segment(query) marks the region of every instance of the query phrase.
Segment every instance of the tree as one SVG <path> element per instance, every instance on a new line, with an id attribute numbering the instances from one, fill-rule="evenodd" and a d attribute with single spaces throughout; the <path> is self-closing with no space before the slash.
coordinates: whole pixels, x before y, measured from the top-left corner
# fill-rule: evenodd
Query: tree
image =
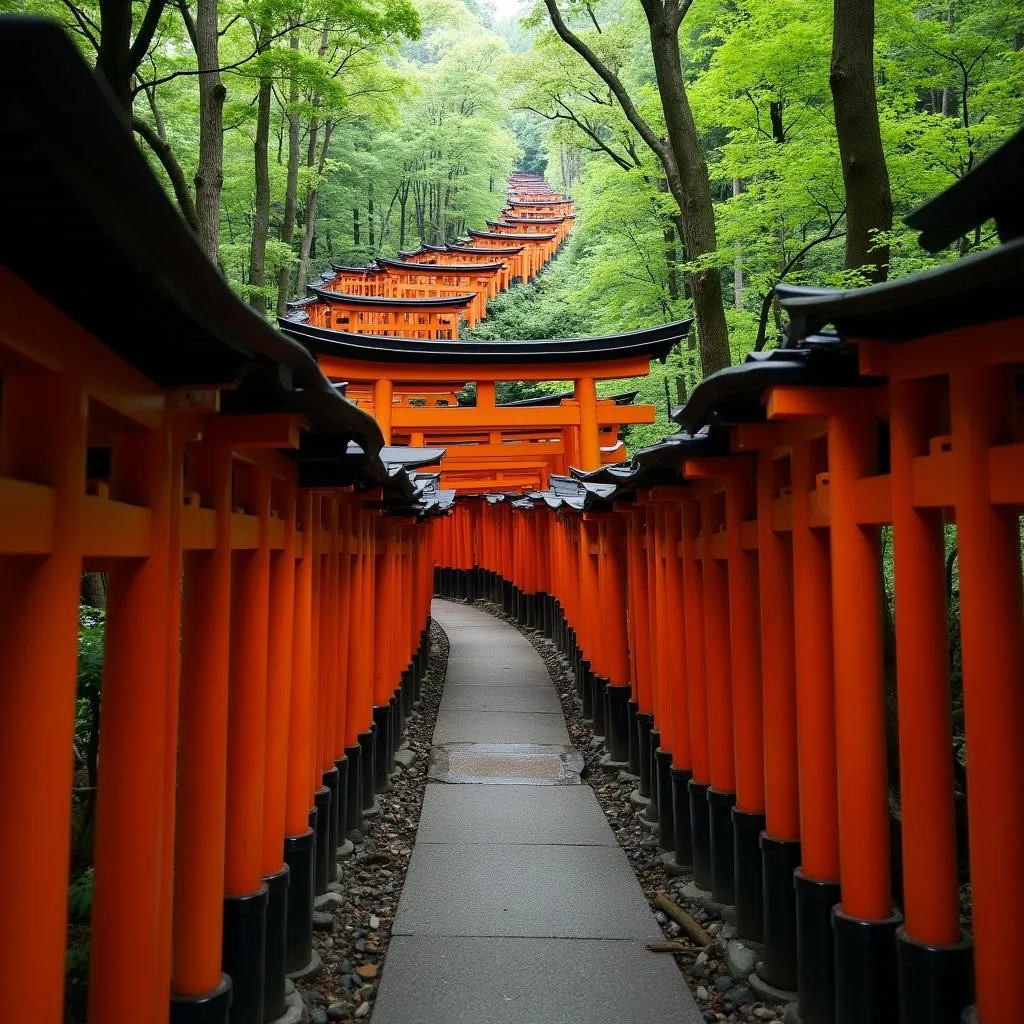
<path id="1" fill-rule="evenodd" d="M 706 376 L 730 364 L 730 349 L 717 256 L 715 221 L 707 164 L 687 96 L 679 47 L 679 31 L 693 0 L 641 0 L 647 26 L 665 133 L 662 137 L 642 115 L 616 70 L 566 22 L 556 0 L 543 0 L 552 24 L 559 37 L 580 55 L 610 89 L 633 127 L 662 164 L 670 192 L 679 207 L 684 244 L 689 268 L 688 276 L 697 324 L 702 367 Z M 586 11 L 596 23 L 593 8 L 586 4 Z"/>
<path id="2" fill-rule="evenodd" d="M 835 0 L 834 11 L 832 60 L 829 79 L 834 103 L 836 129 L 846 195 L 846 269 L 862 269 L 871 281 L 884 281 L 888 273 L 889 245 L 876 236 L 888 233 L 892 226 L 892 200 L 888 173 L 880 132 L 874 70 L 874 0 Z"/>

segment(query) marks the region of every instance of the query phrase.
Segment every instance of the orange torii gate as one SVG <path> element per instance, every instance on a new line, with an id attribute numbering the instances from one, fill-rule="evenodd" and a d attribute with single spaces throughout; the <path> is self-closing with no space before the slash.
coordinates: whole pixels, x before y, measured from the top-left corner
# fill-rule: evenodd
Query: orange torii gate
<path id="1" fill-rule="evenodd" d="M 513 275 L 523 281 L 531 281 L 554 255 L 557 249 L 556 239 L 557 235 L 553 232 L 540 232 L 534 233 L 495 231 L 489 232 L 470 229 L 466 232 L 474 248 L 489 249 L 500 249 L 506 247 L 509 242 L 523 243 L 523 250 L 511 259 Z"/>
<path id="2" fill-rule="evenodd" d="M 314 287 L 312 298 L 288 304 L 290 312 L 287 319 L 311 323 L 315 326 L 369 336 L 423 338 L 452 341 L 458 339 L 460 313 L 474 301 L 475 294 L 434 298 L 404 298 L 369 295 L 350 295 Z"/>
<path id="3" fill-rule="evenodd" d="M 335 265 L 331 274 L 322 277 L 317 287 L 346 294 L 401 298 L 459 298 L 472 293 L 473 299 L 466 308 L 466 321 L 471 328 L 486 315 L 486 301 L 500 293 L 504 266 L 502 261 L 480 262 L 466 262 L 445 266 L 378 257 L 374 264 L 359 268 Z"/>
<path id="4" fill-rule="evenodd" d="M 544 490 L 554 475 L 567 473 L 571 466 L 597 467 L 621 456 L 620 430 L 627 423 L 653 422 L 654 409 L 598 398 L 595 381 L 644 375 L 652 358 L 665 358 L 670 347 L 688 333 L 688 321 L 610 337 L 532 342 L 461 342 L 457 347 L 406 338 L 374 338 L 372 342 L 355 335 L 283 319 L 282 329 L 313 352 L 328 378 L 345 382 L 345 394 L 374 415 L 388 442 L 444 448 L 446 452 L 440 487 L 460 492 Z M 496 402 L 496 383 L 504 381 L 540 380 L 574 380 L 573 392 L 540 401 L 502 405 Z M 456 398 L 469 382 L 476 386 L 475 405 L 460 405 Z"/>
<path id="5" fill-rule="evenodd" d="M 525 231 L 529 233 L 536 233 L 533 225 L 537 225 L 537 231 L 554 231 L 557 238 L 557 245 L 561 246 L 570 233 L 574 225 L 575 217 L 570 215 L 555 215 L 543 217 L 522 216 L 515 213 L 503 212 L 500 220 L 487 222 L 489 226 L 501 231 L 507 229 L 511 231 Z"/>

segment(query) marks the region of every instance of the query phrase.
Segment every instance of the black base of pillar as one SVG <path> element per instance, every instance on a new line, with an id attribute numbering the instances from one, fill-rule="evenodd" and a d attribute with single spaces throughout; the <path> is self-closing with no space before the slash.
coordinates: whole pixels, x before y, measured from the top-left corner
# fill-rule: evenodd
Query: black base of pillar
<path id="1" fill-rule="evenodd" d="M 866 1020 L 877 1024 L 899 1024 L 899 1013 L 896 946 L 896 931 L 903 920 L 898 913 L 880 921 L 868 921 L 843 914 L 841 906 L 834 906 L 832 911 L 835 957 L 835 990 L 836 1024 L 860 1024 Z"/>
<path id="2" fill-rule="evenodd" d="M 230 1018 L 231 1024 L 264 1024 L 264 972 L 268 895 L 267 885 L 262 884 L 257 891 L 239 896 L 226 896 L 224 900 L 222 957 L 223 970 L 232 978 L 233 997 Z"/>
<path id="3" fill-rule="evenodd" d="M 713 900 L 726 905 L 735 904 L 735 868 L 732 817 L 731 813 L 735 802 L 735 794 L 708 788 L 711 862 L 711 889 Z"/>
<path id="4" fill-rule="evenodd" d="M 692 776 L 689 770 L 672 768 L 670 773 L 671 801 L 674 829 L 674 859 L 676 867 L 682 869 L 691 869 L 693 861 L 691 821 L 689 802 L 689 786 Z"/>
<path id="5" fill-rule="evenodd" d="M 581 715 L 584 720 L 593 722 L 594 712 L 594 703 L 593 698 L 595 686 L 595 678 L 587 662 L 583 662 L 583 666 L 579 694 L 582 701 Z"/>
<path id="6" fill-rule="evenodd" d="M 648 748 L 649 798 L 649 802 L 640 816 L 650 824 L 658 824 L 660 811 L 659 805 L 657 752 L 660 746 L 660 733 L 657 729 L 652 727 L 648 740 Z"/>
<path id="7" fill-rule="evenodd" d="M 220 984 L 213 991 L 197 996 L 181 996 L 172 994 L 170 1002 L 170 1011 L 169 1018 L 170 1024 L 228 1024 L 230 1010 L 232 1003 L 232 985 L 230 977 L 222 974 Z"/>
<path id="8" fill-rule="evenodd" d="M 335 761 L 335 766 L 338 773 L 338 785 L 336 794 L 337 808 L 337 831 L 333 837 L 335 843 L 334 850 L 337 851 L 345 842 L 347 828 L 348 802 L 348 776 L 349 766 L 346 756 Z"/>
<path id="9" fill-rule="evenodd" d="M 405 736 L 406 721 L 411 715 L 412 710 L 411 681 L 411 665 L 401 674 L 398 692 L 398 702 L 401 709 L 399 732 L 401 737 Z"/>
<path id="10" fill-rule="evenodd" d="M 614 762 L 626 762 L 630 757 L 629 742 L 629 702 L 630 686 L 608 685 L 606 689 L 607 699 L 606 745 L 610 760 Z"/>
<path id="11" fill-rule="evenodd" d="M 627 704 L 628 765 L 630 774 L 639 777 L 640 773 L 640 750 L 639 739 L 638 706 L 637 701 L 630 699 Z"/>
<path id="12" fill-rule="evenodd" d="M 286 973 L 301 971 L 310 961 L 312 956 L 312 921 L 314 898 L 314 831 L 312 827 L 302 835 L 285 837 L 284 859 L 289 871 L 289 886 L 287 903 L 286 934 Z"/>
<path id="13" fill-rule="evenodd" d="M 666 851 L 674 851 L 675 844 L 674 820 L 671 778 L 671 769 L 672 755 L 668 752 L 659 749 L 655 755 L 657 773 L 659 838 L 659 846 Z"/>
<path id="14" fill-rule="evenodd" d="M 314 801 L 317 813 L 315 848 L 315 893 L 321 895 L 326 892 L 328 882 L 334 880 L 332 851 L 330 829 L 331 802 L 329 789 L 323 787 L 314 794 Z"/>
<path id="15" fill-rule="evenodd" d="M 694 882 L 701 889 L 710 890 L 712 885 L 710 831 L 710 814 L 708 798 L 709 785 L 691 780 L 688 787 L 689 797 L 694 876 Z"/>
<path id="16" fill-rule="evenodd" d="M 769 985 L 782 990 L 797 991 L 797 940 L 794 874 L 800 863 L 801 850 L 799 841 L 774 839 L 763 832 L 759 838 L 763 874 L 764 957 L 758 973 Z"/>
<path id="17" fill-rule="evenodd" d="M 593 675 L 592 705 L 593 723 L 592 731 L 595 737 L 604 739 L 606 735 L 606 693 L 608 686 L 608 678 L 600 675 Z"/>
<path id="18" fill-rule="evenodd" d="M 765 827 L 766 821 L 764 813 L 746 812 L 734 807 L 732 813 L 734 847 L 736 920 L 737 936 L 759 943 L 763 941 L 764 925 L 764 898 L 760 836 Z"/>
<path id="19" fill-rule="evenodd" d="M 360 831 L 362 824 L 362 770 L 362 748 L 357 745 L 345 748 L 345 756 L 348 766 L 346 782 L 346 833 Z"/>
<path id="20" fill-rule="evenodd" d="M 840 900 L 840 887 L 838 882 L 808 879 L 799 867 L 794 873 L 796 901 L 798 1004 L 801 1024 L 835 1024 L 835 966 L 832 909 Z"/>
<path id="21" fill-rule="evenodd" d="M 340 773 L 337 766 L 322 773 L 323 786 L 328 789 L 330 796 L 329 812 L 327 882 L 337 881 L 337 869 L 336 860 L 332 852 L 338 848 L 341 825 L 339 798 Z"/>
<path id="22" fill-rule="evenodd" d="M 639 744 L 638 749 L 640 761 L 640 797 L 650 797 L 650 733 L 654 726 L 654 716 L 642 711 L 637 713 L 637 739 Z"/>
<path id="23" fill-rule="evenodd" d="M 963 936 L 958 944 L 945 946 L 931 946 L 914 941 L 901 926 L 896 932 L 901 1024 L 960 1024 L 963 1012 L 972 1003 L 974 996 L 972 943 L 969 937 Z"/>
<path id="24" fill-rule="evenodd" d="M 389 773 L 391 761 L 391 742 L 390 731 L 392 714 L 390 705 L 382 705 L 373 707 L 373 718 L 376 729 L 375 742 L 373 780 L 373 788 L 376 793 L 388 792 L 391 788 Z"/>
<path id="25" fill-rule="evenodd" d="M 361 761 L 362 812 L 372 808 L 374 800 L 374 771 L 373 773 L 376 725 L 372 724 L 368 731 L 358 734 L 358 738 L 361 751 Z"/>
<path id="26" fill-rule="evenodd" d="M 286 1009 L 285 986 L 287 967 L 287 913 L 289 878 L 289 870 L 286 864 L 282 870 L 264 878 L 268 891 L 268 901 L 266 923 L 264 991 L 264 1021 L 271 1021 L 282 1015 Z"/>

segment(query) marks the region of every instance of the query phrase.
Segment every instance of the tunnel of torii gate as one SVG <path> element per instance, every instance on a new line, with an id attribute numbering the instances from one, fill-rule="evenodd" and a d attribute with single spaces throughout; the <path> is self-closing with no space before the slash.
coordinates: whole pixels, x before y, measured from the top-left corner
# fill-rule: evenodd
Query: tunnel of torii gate
<path id="1" fill-rule="evenodd" d="M 460 319 L 472 329 L 486 314 L 487 302 L 516 283 L 531 281 L 562 247 L 574 223 L 574 204 L 567 197 L 549 193 L 545 184 L 546 209 L 557 208 L 558 213 L 544 218 L 509 216 L 507 220 L 487 222 L 495 230 L 484 232 L 469 231 L 467 238 L 452 246 L 424 246 L 414 251 L 399 253 L 399 260 L 380 257 L 365 266 L 335 265 L 307 288 L 308 297 L 288 303 L 287 321 L 358 334 L 452 341 L 458 339 Z M 514 209 L 523 184 L 509 180 L 509 209 Z"/>
<path id="2" fill-rule="evenodd" d="M 1024 974 L 1011 959 L 1024 947 L 1024 632 L 1020 529 L 1024 498 L 1024 131 L 907 219 L 933 253 L 995 221 L 999 243 L 928 271 L 858 290 L 779 287 L 789 324 L 783 345 L 706 378 L 673 414 L 681 431 L 623 460 L 619 429 L 652 417 L 630 394 L 598 398 L 597 381 L 643 374 L 690 325 L 572 341 L 483 343 L 343 331 L 311 323 L 300 304 L 277 331 L 232 293 L 156 180 L 117 107 L 57 24 L 0 17 L 0 702 L 0 983 L 11 1020 L 63 1024 L 71 853 L 78 638 L 83 571 L 108 573 L 93 858 L 88 1024 L 263 1024 L 289 1013 L 287 975 L 314 971 L 313 904 L 336 876 L 336 859 L 389 783 L 389 771 L 425 675 L 432 594 L 480 603 L 553 640 L 572 669 L 582 710 L 606 748 L 605 767 L 636 779 L 632 801 L 658 837 L 667 874 L 686 872 L 697 897 L 730 908 L 736 934 L 763 954 L 746 981 L 765 1001 L 793 1000 L 801 1024 L 1020 1024 Z M 509 208 L 552 214 L 565 199 L 534 175 L 509 178 Z M 508 380 L 569 380 L 567 393 L 498 405 L 495 385 Z M 373 313 L 373 297 L 312 296 Z M 476 242 L 427 252 L 480 256 Z M 954 706 L 966 751 L 952 755 Z"/>
<path id="3" fill-rule="evenodd" d="M 706 378 L 674 416 L 683 430 L 622 463 L 551 477 L 547 490 L 462 495 L 437 531 L 435 586 L 445 596 L 496 603 L 524 626 L 552 636 L 572 665 L 583 712 L 605 743 L 608 763 L 638 777 L 635 800 L 656 828 L 668 873 L 692 872 L 695 890 L 735 910 L 735 931 L 764 949 L 749 985 L 763 998 L 793 999 L 802 1024 L 1011 1024 L 1022 1019 L 1024 972 L 1006 968 L 1003 952 L 1024 948 L 1024 615 L 1021 558 L 1024 495 L 1024 224 L 1024 132 L 908 219 L 926 250 L 939 251 L 994 218 L 1001 244 L 965 259 L 888 283 L 850 291 L 781 286 L 776 290 L 791 320 L 784 346 Z M 960 671 L 967 764 L 953 753 L 952 671 Z M 895 622 L 888 613 L 881 569 L 891 530 Z M 961 913 L 962 883 L 970 880 L 970 924 Z M 960 664 L 951 664 L 950 629 L 959 630 Z M 947 598 L 954 561 L 958 584 L 952 610 Z"/>

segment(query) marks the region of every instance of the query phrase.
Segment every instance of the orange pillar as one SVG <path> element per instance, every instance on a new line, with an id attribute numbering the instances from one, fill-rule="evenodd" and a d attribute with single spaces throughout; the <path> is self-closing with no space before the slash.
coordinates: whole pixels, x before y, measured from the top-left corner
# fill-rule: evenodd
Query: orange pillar
<path id="1" fill-rule="evenodd" d="M 580 468 L 587 471 L 599 468 L 601 464 L 600 444 L 597 411 L 596 385 L 594 378 L 581 378 L 575 381 L 574 390 L 574 397 L 580 406 L 579 442 Z"/>
<path id="2" fill-rule="evenodd" d="M 201 505 L 216 512 L 213 550 L 189 551 L 184 556 L 180 709 L 175 863 L 172 995 L 188 1000 L 206 997 L 229 984 L 221 971 L 226 819 L 228 686 L 231 576 L 231 512 L 232 466 L 230 448 L 206 443 L 189 453 L 189 489 L 198 492 Z"/>
<path id="3" fill-rule="evenodd" d="M 266 914 L 267 887 L 262 878 L 262 860 L 269 606 L 270 552 L 270 474 L 265 468 L 237 467 L 235 474 L 235 499 L 260 520 L 256 549 L 235 552 L 232 576 L 229 688 L 227 822 L 225 872 L 224 969 L 232 978 L 234 1012 L 263 1012 L 263 965 L 246 959 L 252 919 Z"/>
<path id="4" fill-rule="evenodd" d="M 729 611 L 729 591 L 726 562 L 717 556 L 715 543 L 720 519 L 718 512 L 719 495 L 706 488 L 701 495 L 701 529 L 704 600 L 705 650 L 710 750 L 711 787 L 708 792 L 710 819 L 712 893 L 716 900 L 728 904 L 735 902 L 733 829 L 731 819 L 731 809 L 735 802 L 736 777 L 734 744 Z"/>
<path id="5" fill-rule="evenodd" d="M 797 757 L 792 548 L 790 532 L 774 529 L 775 500 L 782 487 L 777 477 L 789 468 L 788 457 L 777 461 L 770 450 L 758 451 L 756 475 L 758 562 L 760 593 L 761 668 L 764 730 L 765 799 L 765 833 L 760 839 L 766 898 L 764 902 L 764 966 L 760 970 L 765 980 L 783 990 L 794 991 L 797 987 L 796 964 L 794 872 L 800 863 L 800 832 Z"/>
<path id="6" fill-rule="evenodd" d="M 99 757 L 102 770 L 96 808 L 89 1017 L 100 1024 L 125 1024 L 136 1019 L 139 1006 L 166 1006 L 167 993 L 156 991 L 161 972 L 157 962 L 164 873 L 172 869 L 163 859 L 163 780 L 168 656 L 167 628 L 169 613 L 170 494 L 172 490 L 171 433 L 167 426 L 159 431 L 118 436 L 113 445 L 111 488 L 113 498 L 150 508 L 149 554 L 145 558 L 116 560 L 110 568 L 104 656 L 102 719 Z M 150 940 L 140 948 L 135 923 Z"/>
<path id="7" fill-rule="evenodd" d="M 967 768 L 977 1016 L 985 1024 L 1008 1024 L 1019 1019 L 1024 1000 L 1024 972 L 1006 969 L 1002 954 L 1024 943 L 1024 821 L 1024 686 L 1024 627 L 1022 623 L 1019 519 L 1015 510 L 992 505 L 989 447 L 1014 439 L 1014 376 L 1009 368 L 963 366 L 949 376 L 955 506 L 958 529 L 961 629 L 966 735 L 969 756 Z"/>
<path id="8" fill-rule="evenodd" d="M 811 518 L 812 500 L 817 497 L 817 473 L 821 468 L 819 443 L 804 436 L 794 438 L 791 461 L 793 577 L 795 636 L 796 691 L 802 866 L 794 873 L 798 924 L 797 977 L 801 1015 L 806 1019 L 829 1019 L 834 1012 L 833 939 L 831 904 L 839 903 L 839 857 L 833 669 L 831 572 L 828 533 Z"/>
<path id="9" fill-rule="evenodd" d="M 64 985 L 71 802 L 79 594 L 81 582 L 81 517 L 84 498 L 88 400 L 84 392 L 70 382 L 47 375 L 25 377 L 5 375 L 0 415 L 0 454 L 3 475 L 48 486 L 53 492 L 52 548 L 44 555 L 5 554 L 0 560 L 4 586 L 0 590 L 0 652 L 4 665 L 2 686 L 4 711 L 0 718 L 0 803 L 8 839 L 0 844 L 0 877 L 10 880 L 0 921 L 0 969 L 6 1008 L 14 1020 L 61 1024 Z"/>
<path id="10" fill-rule="evenodd" d="M 892 380 L 889 385 L 891 491 L 894 551 L 896 657 L 902 830 L 904 927 L 897 932 L 901 955 L 913 954 L 921 945 L 939 949 L 950 993 L 959 986 L 964 1002 L 970 985 L 969 943 L 960 941 L 958 861 L 954 814 L 948 620 L 945 596 L 945 542 L 942 510 L 914 507 L 914 458 L 928 454 L 933 410 L 941 407 L 942 395 L 934 382 Z M 904 972 L 900 1004 L 908 1009 L 921 1001 L 911 972 Z"/>
<path id="11" fill-rule="evenodd" d="M 380 428 L 386 445 L 391 443 L 393 399 L 394 389 L 392 380 L 381 378 L 374 381 L 374 416 Z"/>

